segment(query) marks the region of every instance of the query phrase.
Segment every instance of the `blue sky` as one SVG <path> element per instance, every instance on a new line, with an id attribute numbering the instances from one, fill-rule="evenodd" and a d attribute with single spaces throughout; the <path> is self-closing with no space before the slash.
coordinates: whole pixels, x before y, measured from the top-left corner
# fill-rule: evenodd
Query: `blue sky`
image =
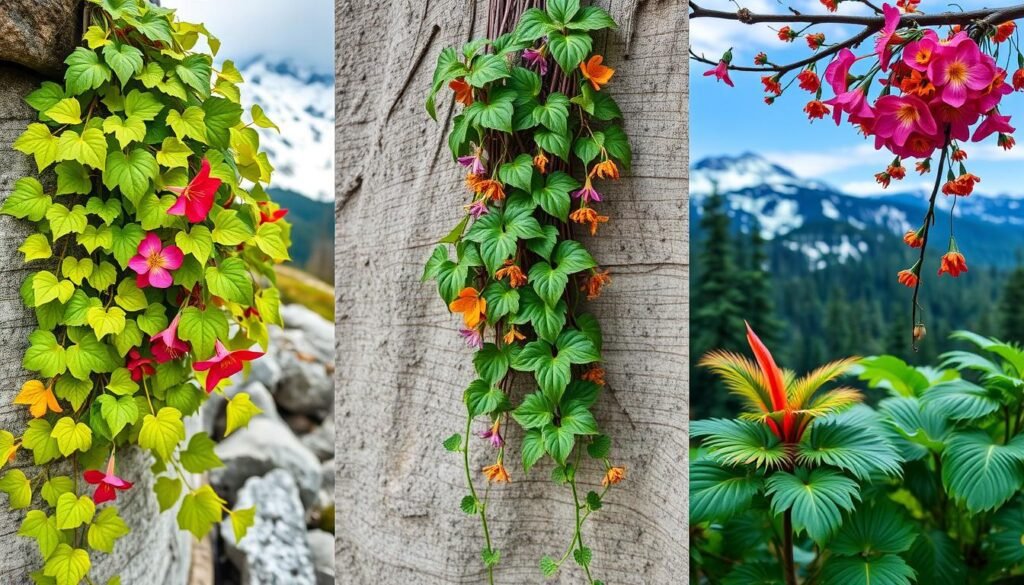
<path id="1" fill-rule="evenodd" d="M 885 194 L 872 177 L 890 162 L 893 155 L 873 150 L 873 144 L 861 136 L 848 123 L 838 127 L 829 119 L 808 122 L 802 108 L 811 95 L 793 86 L 772 106 L 764 105 L 760 74 L 733 72 L 734 89 L 701 74 L 711 67 L 691 61 L 691 153 L 693 162 L 707 156 L 752 151 L 786 167 L 803 177 L 820 179 L 855 195 Z M 764 49 L 773 61 L 783 63 L 801 59 L 811 54 L 803 38 L 789 44 L 779 41 L 774 31 L 766 25 L 751 25 L 698 19 L 691 22 L 691 45 L 695 52 L 716 60 L 728 47 L 733 47 L 735 65 L 750 65 L 757 52 Z M 996 147 L 994 137 L 982 143 L 965 145 L 970 171 L 983 178 L 976 192 L 983 194 L 1007 194 L 1024 197 L 1024 187 L 1018 175 L 1024 155 L 1024 141 L 1008 153 Z M 1024 92 L 1003 97 L 1001 112 L 1014 116 L 1011 123 L 1024 130 Z M 921 177 L 911 171 L 905 180 L 890 187 L 888 192 L 930 190 L 934 175 Z M 786 7 L 775 0 L 749 0 L 740 3 L 756 13 L 781 13 Z M 828 41 L 845 39 L 858 31 L 852 27 L 834 26 L 813 29 L 825 33 Z M 803 12 L 820 12 L 824 10 L 817 0 L 796 0 L 789 5 Z M 704 0 L 703 7 L 733 11 L 736 5 L 722 0 Z M 945 10 L 947 4 L 926 0 L 922 4 L 922 10 Z M 859 13 L 855 6 L 844 3 L 840 9 L 845 13 Z M 865 43 L 853 51 L 858 55 L 871 50 L 871 43 Z M 965 9 L 980 7 L 979 2 L 960 2 Z M 826 87 L 825 96 L 832 97 Z"/>
<path id="2" fill-rule="evenodd" d="M 225 58 L 240 61 L 261 54 L 275 60 L 290 60 L 321 73 L 333 72 L 334 54 L 334 2 L 329 0 L 164 0 L 160 3 L 165 7 L 177 9 L 179 17 L 186 21 L 204 23 L 210 31 L 222 41 L 223 47 L 218 59 Z"/>

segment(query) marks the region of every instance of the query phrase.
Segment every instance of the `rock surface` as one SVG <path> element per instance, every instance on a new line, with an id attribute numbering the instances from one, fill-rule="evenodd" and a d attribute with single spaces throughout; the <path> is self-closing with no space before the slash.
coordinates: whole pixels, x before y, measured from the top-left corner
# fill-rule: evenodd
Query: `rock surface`
<path id="1" fill-rule="evenodd" d="M 310 549 L 298 487 L 289 472 L 278 469 L 259 477 L 250 478 L 239 491 L 235 510 L 256 506 L 255 522 L 241 542 L 236 543 L 230 521 L 221 524 L 221 534 L 226 546 L 226 554 L 240 571 L 242 585 L 320 585 L 334 581 L 318 581 L 313 554 Z"/>
<path id="2" fill-rule="evenodd" d="M 308 541 L 312 554 L 316 577 L 317 581 L 317 585 L 329 585 L 335 583 L 334 546 L 334 537 L 332 534 L 322 530 L 316 529 L 308 532 Z"/>
<path id="3" fill-rule="evenodd" d="M 3 0 L 0 4 L 0 61 L 12 62 L 52 76 L 62 71 L 64 58 L 72 52 L 79 40 L 81 0 Z"/>

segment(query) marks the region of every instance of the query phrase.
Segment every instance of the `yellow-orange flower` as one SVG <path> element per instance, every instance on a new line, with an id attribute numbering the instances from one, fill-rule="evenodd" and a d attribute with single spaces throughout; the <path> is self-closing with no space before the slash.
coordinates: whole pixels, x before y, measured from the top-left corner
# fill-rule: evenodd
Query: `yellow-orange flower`
<path id="1" fill-rule="evenodd" d="M 51 387 L 47 387 L 41 382 L 37 380 L 30 380 L 24 383 L 18 396 L 14 400 L 15 404 L 30 406 L 29 411 L 34 418 L 41 418 L 49 411 L 59 413 L 63 411 L 58 403 Z"/>
<path id="2" fill-rule="evenodd" d="M 449 88 L 452 89 L 455 95 L 455 100 L 465 106 L 471 106 L 474 100 L 473 95 L 473 89 L 463 78 L 459 78 L 449 83 Z"/>
<path id="3" fill-rule="evenodd" d="M 519 266 L 515 264 L 510 260 L 505 260 L 504 267 L 496 271 L 495 276 L 498 280 L 501 280 L 508 276 L 509 284 L 512 288 L 517 288 L 527 283 L 528 279 Z"/>
<path id="4" fill-rule="evenodd" d="M 501 462 L 496 463 L 496 464 L 484 467 L 482 470 L 487 480 L 494 483 L 506 483 L 510 482 L 510 477 L 508 472 Z"/>
<path id="5" fill-rule="evenodd" d="M 462 314 L 466 327 L 470 329 L 475 329 L 485 317 L 486 309 L 486 300 L 480 296 L 479 292 L 475 288 L 469 287 L 465 287 L 459 293 L 458 298 L 453 301 L 449 304 L 449 309 L 453 312 Z"/>
<path id="6" fill-rule="evenodd" d="M 594 55 L 587 61 L 580 64 L 580 67 L 583 77 L 588 80 L 596 91 L 600 90 L 602 85 L 607 84 L 616 70 L 603 65 L 603 57 L 600 55 Z"/>
<path id="7" fill-rule="evenodd" d="M 485 201 L 488 200 L 492 200 L 499 201 L 505 199 L 505 194 L 503 186 L 499 181 L 491 179 L 481 179 L 476 181 L 474 187 L 477 193 L 482 195 Z"/>
<path id="8" fill-rule="evenodd" d="M 546 174 L 549 160 L 545 153 L 541 150 L 533 159 L 533 164 L 541 174 Z"/>
<path id="9" fill-rule="evenodd" d="M 590 225 L 590 233 L 592 236 L 596 235 L 599 223 L 605 223 L 609 221 L 609 217 L 598 215 L 596 211 L 592 208 L 586 207 L 582 207 L 570 214 L 570 219 L 577 223 Z"/>
<path id="10" fill-rule="evenodd" d="M 599 366 L 594 366 L 582 374 L 582 379 L 596 384 L 601 386 L 605 386 L 605 370 Z"/>
<path id="11" fill-rule="evenodd" d="M 602 485 L 606 487 L 620 483 L 625 477 L 626 469 L 623 467 L 610 467 L 607 471 L 602 481 Z"/>
<path id="12" fill-rule="evenodd" d="M 508 345 L 513 343 L 517 341 L 525 339 L 525 335 L 519 332 L 513 324 L 505 335 L 503 339 L 505 344 Z"/>
<path id="13" fill-rule="evenodd" d="M 610 283 L 611 279 L 608 271 L 601 272 L 595 271 L 590 277 L 586 279 L 580 289 L 585 292 L 589 301 L 598 298 L 604 286 Z"/>
<path id="14" fill-rule="evenodd" d="M 609 179 L 617 180 L 620 176 L 618 168 L 612 160 L 607 159 L 594 166 L 590 174 L 592 176 L 596 175 L 600 179 Z"/>

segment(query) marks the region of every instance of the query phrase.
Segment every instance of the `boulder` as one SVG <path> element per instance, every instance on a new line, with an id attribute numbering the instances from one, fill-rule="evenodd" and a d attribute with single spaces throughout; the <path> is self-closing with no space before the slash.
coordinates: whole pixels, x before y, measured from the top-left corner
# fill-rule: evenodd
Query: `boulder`
<path id="1" fill-rule="evenodd" d="M 241 542 L 236 542 L 230 520 L 225 520 L 220 528 L 227 556 L 238 569 L 241 576 L 241 585 L 319 585 L 317 574 L 305 527 L 303 506 L 299 496 L 299 487 L 287 471 L 276 469 L 263 476 L 248 479 L 239 491 L 235 510 L 256 506 L 255 522 Z M 322 549 L 323 542 L 317 542 Z"/>
<path id="2" fill-rule="evenodd" d="M 315 354 L 324 362 L 333 364 L 334 358 L 334 325 L 310 309 L 301 305 L 292 304 L 281 307 L 281 315 L 286 329 L 296 329 L 305 333 L 309 338 L 309 350 Z"/>
<path id="3" fill-rule="evenodd" d="M 322 479 L 320 461 L 292 432 L 283 422 L 276 418 L 255 417 L 247 428 L 234 432 L 217 445 L 216 452 L 226 466 L 210 471 L 210 481 L 221 495 L 233 501 L 246 480 L 255 476 L 260 476 L 277 469 L 284 470 L 293 477 L 298 486 L 301 500 L 305 508 L 310 509 L 316 502 Z"/>
<path id="4" fill-rule="evenodd" d="M 272 391 L 275 390 L 282 377 L 282 370 L 277 357 L 278 350 L 276 344 L 271 343 L 266 354 L 262 357 L 251 362 L 251 367 L 248 379 L 251 382 L 259 382 Z"/>
<path id="5" fill-rule="evenodd" d="M 63 70 L 65 57 L 72 52 L 78 43 L 81 4 L 80 0 L 3 0 L 0 4 L 0 61 L 12 62 L 49 75 L 56 75 Z"/>
<path id="6" fill-rule="evenodd" d="M 308 531 L 308 541 L 313 559 L 317 585 L 334 585 L 335 579 L 334 548 L 335 544 L 334 535 L 322 530 L 317 529 Z"/>
<path id="7" fill-rule="evenodd" d="M 281 332 L 277 339 L 280 343 L 277 356 L 282 370 L 282 376 L 275 392 L 275 398 L 281 407 L 290 412 L 307 415 L 319 421 L 328 418 L 332 410 L 334 398 L 334 386 L 325 361 L 317 354 L 317 343 L 303 330 L 292 329 Z M 329 344 L 325 348 L 331 352 L 333 345 Z"/>
<path id="8" fill-rule="evenodd" d="M 308 448 L 323 462 L 334 457 L 335 443 L 335 428 L 333 418 L 329 418 L 318 427 L 308 434 L 301 436 L 300 440 Z"/>

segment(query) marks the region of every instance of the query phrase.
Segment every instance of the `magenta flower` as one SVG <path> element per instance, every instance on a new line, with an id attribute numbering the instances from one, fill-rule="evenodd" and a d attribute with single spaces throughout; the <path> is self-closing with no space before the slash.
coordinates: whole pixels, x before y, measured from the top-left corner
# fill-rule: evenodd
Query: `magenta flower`
<path id="1" fill-rule="evenodd" d="M 598 202 L 602 201 L 602 195 L 593 188 L 590 178 L 588 177 L 583 188 L 572 193 L 572 198 L 582 199 L 583 203 Z"/>
<path id="2" fill-rule="evenodd" d="M 837 56 L 826 68 L 824 75 L 825 81 L 830 85 L 834 92 L 838 95 L 848 90 L 848 80 L 849 72 L 852 66 L 857 59 L 853 52 L 845 48 L 840 50 Z"/>
<path id="3" fill-rule="evenodd" d="M 114 471 L 115 465 L 115 459 L 112 454 L 108 461 L 107 469 L 105 473 L 98 470 L 86 470 L 83 475 L 85 480 L 90 484 L 97 486 L 93 496 L 94 503 L 99 504 L 117 499 L 116 498 L 116 490 L 126 490 L 133 487 L 133 483 L 127 481 L 115 475 Z"/>
<path id="4" fill-rule="evenodd" d="M 884 26 L 875 42 L 875 51 L 879 56 L 882 71 L 888 70 L 892 54 L 891 45 L 895 32 L 899 25 L 900 19 L 900 10 L 896 7 L 887 4 L 883 4 Z"/>
<path id="5" fill-rule="evenodd" d="M 136 281 L 140 289 L 149 286 L 162 289 L 170 287 L 173 283 L 171 271 L 180 267 L 183 261 L 183 253 L 176 245 L 164 247 L 160 239 L 156 234 L 151 232 L 147 234 L 137 249 L 138 254 L 129 260 L 129 267 L 137 273 Z"/>
<path id="6" fill-rule="evenodd" d="M 228 351 L 218 339 L 215 343 L 215 355 L 207 360 L 193 363 L 193 369 L 197 371 L 210 371 L 206 377 L 205 388 L 207 393 L 211 393 L 221 381 L 241 371 L 245 363 L 263 356 L 262 352 L 243 350 Z"/>
<path id="7" fill-rule="evenodd" d="M 728 65 L 725 60 L 720 60 L 717 66 L 713 69 L 707 71 L 702 75 L 707 76 L 715 76 L 717 80 L 722 81 L 731 87 L 735 86 L 729 77 L 728 70 Z"/>
<path id="8" fill-rule="evenodd" d="M 496 419 L 492 427 L 485 431 L 481 432 L 478 436 L 484 439 L 488 439 L 494 448 L 500 448 L 505 444 L 502 436 L 500 433 L 500 419 Z"/>
<path id="9" fill-rule="evenodd" d="M 474 219 L 478 219 L 482 216 L 488 213 L 488 209 L 486 203 L 483 199 L 475 201 L 467 207 L 467 210 Z"/>
<path id="10" fill-rule="evenodd" d="M 1015 132 L 1015 128 L 1009 124 L 1011 116 L 1003 116 L 996 113 L 992 113 L 986 117 L 978 126 L 972 138 L 973 142 L 978 142 L 997 132 L 1007 134 Z"/>
<path id="11" fill-rule="evenodd" d="M 177 337 L 177 330 L 181 315 L 178 313 L 168 327 L 164 330 L 151 337 L 151 352 L 158 363 L 164 363 L 175 360 L 183 356 L 189 349 L 189 345 Z"/>
<path id="12" fill-rule="evenodd" d="M 486 169 L 481 159 L 480 153 L 478 150 L 475 154 L 458 157 L 458 163 L 464 167 L 468 168 L 469 172 L 475 175 L 482 175 L 486 173 Z"/>
<path id="13" fill-rule="evenodd" d="M 480 350 L 483 346 L 483 340 L 481 332 L 477 329 L 472 329 L 460 328 L 459 333 L 460 335 L 466 343 L 469 348 Z"/>
<path id="14" fill-rule="evenodd" d="M 866 101 L 866 92 L 861 88 L 851 90 L 840 93 L 831 99 L 824 101 L 824 103 L 833 107 L 833 119 L 838 126 L 841 122 L 842 114 L 845 113 L 849 114 L 852 122 L 856 119 L 866 119 L 872 117 L 873 113 Z"/>
<path id="15" fill-rule="evenodd" d="M 134 382 L 140 382 L 144 376 L 152 376 L 155 372 L 152 359 L 143 357 L 137 348 L 132 348 L 128 353 L 125 367 L 129 370 L 131 377 Z"/>
<path id="16" fill-rule="evenodd" d="M 532 49 L 525 49 L 522 56 L 525 63 L 529 66 L 536 67 L 540 75 L 545 76 L 548 70 L 548 66 L 545 51 L 542 49 L 538 50 Z"/>
<path id="17" fill-rule="evenodd" d="M 897 96 L 889 95 L 878 99 L 875 104 L 877 115 L 874 128 L 877 138 L 891 138 L 893 143 L 900 147 L 904 146 L 912 133 L 916 131 L 926 135 L 934 135 L 937 130 L 937 125 L 926 103 L 916 96 L 910 95 Z"/>
<path id="18" fill-rule="evenodd" d="M 934 56 L 929 66 L 928 75 L 941 90 L 941 100 L 952 107 L 962 107 L 967 100 L 968 89 L 978 91 L 985 89 L 994 81 L 995 73 L 983 60 L 980 50 L 974 42 L 964 42 L 955 47 Z"/>

